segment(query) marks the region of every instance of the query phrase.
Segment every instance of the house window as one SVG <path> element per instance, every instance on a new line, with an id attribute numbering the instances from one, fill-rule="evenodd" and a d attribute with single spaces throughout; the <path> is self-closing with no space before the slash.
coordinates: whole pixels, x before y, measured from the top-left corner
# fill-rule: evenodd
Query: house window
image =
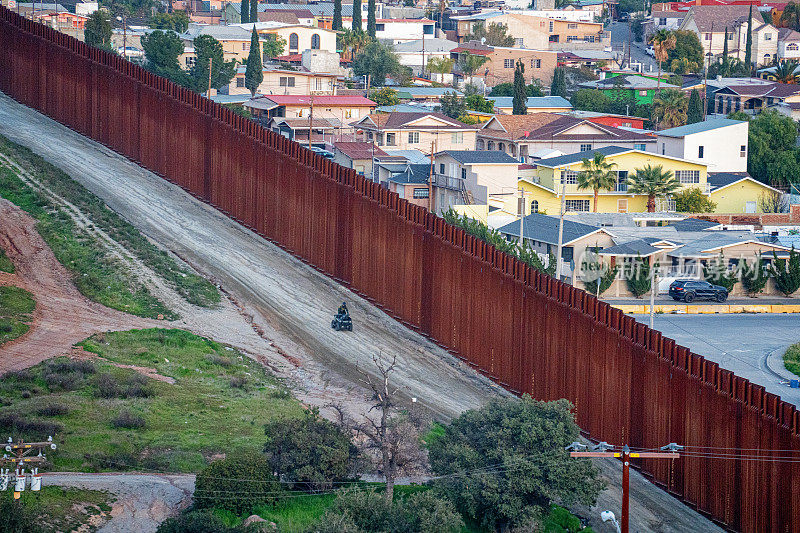
<path id="1" fill-rule="evenodd" d="M 445 165 L 444 163 L 440 163 L 439 170 L 439 174 L 444 175 L 445 175 Z"/>
<path id="2" fill-rule="evenodd" d="M 531 210 L 530 208 L 531 213 L 538 213 L 539 211 L 539 207 L 538 200 L 532 200 L 531 203 Z"/>
<path id="3" fill-rule="evenodd" d="M 418 144 L 419 142 L 419 132 L 409 132 L 408 135 L 408 143 L 411 144 Z"/>
<path id="4" fill-rule="evenodd" d="M 566 200 L 565 205 L 566 211 L 581 212 L 588 212 L 589 210 L 590 200 Z"/>
<path id="5" fill-rule="evenodd" d="M 389 146 L 395 146 L 396 142 L 396 134 L 394 133 L 387 133 L 386 136 L 386 144 Z"/>
<path id="6" fill-rule="evenodd" d="M 585 36 L 584 39 L 585 42 L 594 43 L 595 41 L 595 36 L 593 35 L 589 35 L 591 36 Z"/>
<path id="7" fill-rule="evenodd" d="M 639 96 L 646 97 L 648 93 L 647 90 L 641 90 L 638 92 Z"/>
<path id="8" fill-rule="evenodd" d="M 373 133 L 374 132 L 367 132 L 367 140 L 369 141 L 373 141 L 374 138 Z"/>
<path id="9" fill-rule="evenodd" d="M 245 51 L 249 51 L 249 43 L 242 43 L 242 50 Z"/>
<path id="10" fill-rule="evenodd" d="M 729 32 L 728 35 L 728 40 L 733 40 L 734 35 L 733 32 Z"/>
<path id="11" fill-rule="evenodd" d="M 701 160 L 704 156 L 704 146 L 699 146 L 698 149 L 698 158 L 701 158 Z"/>
<path id="12" fill-rule="evenodd" d="M 704 33 L 704 40 L 709 41 L 712 39 L 712 34 L 710 33 Z"/>
<path id="13" fill-rule="evenodd" d="M 659 18 L 658 20 L 658 24 L 661 26 L 665 26 L 667 23 L 667 19 L 665 18 Z"/>
<path id="14" fill-rule="evenodd" d="M 425 199 L 429 198 L 429 189 L 427 188 L 414 188 L 413 191 L 413 198 L 418 199 Z"/>
<path id="15" fill-rule="evenodd" d="M 634 148 L 635 150 L 646 151 L 646 145 L 644 144 L 634 144 Z"/>
<path id="16" fill-rule="evenodd" d="M 280 77 L 279 81 L 279 85 L 282 87 L 295 87 L 295 83 L 296 81 L 294 77 Z"/>
<path id="17" fill-rule="evenodd" d="M 770 33 L 765 33 L 764 36 L 764 40 L 767 41 L 771 41 L 772 39 L 772 34 Z"/>
<path id="18" fill-rule="evenodd" d="M 454 132 L 456 133 L 451 133 L 451 143 L 454 144 L 462 144 L 463 142 L 463 132 Z"/>
<path id="19" fill-rule="evenodd" d="M 476 143 L 476 149 L 479 150 L 483 150 L 484 148 L 484 143 L 483 139 L 478 139 Z"/>
<path id="20" fill-rule="evenodd" d="M 376 23 L 376 32 L 381 32 L 385 31 L 385 24 L 383 23 Z"/>
<path id="21" fill-rule="evenodd" d="M 578 28 L 578 24 L 576 23 L 568 23 L 568 29 L 576 29 Z"/>
<path id="22" fill-rule="evenodd" d="M 573 170 L 563 170 L 563 182 L 566 184 L 577 184 L 577 180 L 578 172 Z"/>
<path id="23" fill-rule="evenodd" d="M 320 48 L 320 38 L 319 34 L 313 34 L 311 38 L 311 49 L 315 50 L 319 50 Z"/>
<path id="24" fill-rule="evenodd" d="M 764 57 L 764 62 L 765 64 L 770 62 L 771 61 L 771 57 L 770 54 L 765 54 Z"/>
<path id="25" fill-rule="evenodd" d="M 523 48 L 524 46 L 524 39 L 522 38 L 515 38 L 515 46 L 519 48 Z"/>
<path id="26" fill-rule="evenodd" d="M 665 155 L 665 143 L 662 143 L 661 151 L 661 155 Z"/>
<path id="27" fill-rule="evenodd" d="M 497 149 L 500 151 L 505 151 L 505 147 L 504 143 L 498 143 L 498 145 Z"/>
<path id="28" fill-rule="evenodd" d="M 791 43 L 786 46 L 786 48 L 787 50 L 796 51 L 800 48 L 797 44 L 793 43 Z"/>
<path id="29" fill-rule="evenodd" d="M 747 147 L 745 145 L 741 145 L 740 148 L 740 157 L 746 157 L 746 151 Z"/>
<path id="30" fill-rule="evenodd" d="M 237 77 L 236 80 L 236 87 L 238 88 L 245 87 L 245 81 L 244 77 Z"/>
<path id="31" fill-rule="evenodd" d="M 467 172 L 466 168 L 462 168 L 461 171 L 461 178 L 464 180 L 466 180 L 467 176 Z"/>
<path id="32" fill-rule="evenodd" d="M 590 144 L 580 144 L 580 152 L 588 151 L 592 149 L 592 145 Z"/>
<path id="33" fill-rule="evenodd" d="M 541 68 L 541 59 L 532 59 L 531 62 L 531 67 L 534 68 L 538 69 Z"/>
<path id="34" fill-rule="evenodd" d="M 700 179 L 700 170 L 683 170 L 681 171 L 676 171 L 675 174 L 681 184 L 694 184 L 699 183 Z"/>
<path id="35" fill-rule="evenodd" d="M 512 59 L 504 59 L 504 68 L 505 68 L 509 69 L 514 68 L 514 60 Z"/>
<path id="36" fill-rule="evenodd" d="M 493 141 L 489 141 L 488 140 L 486 149 L 489 150 L 494 150 L 494 143 Z"/>
<path id="37" fill-rule="evenodd" d="M 196 62 L 196 57 L 192 56 L 188 56 L 186 59 L 186 62 L 187 68 L 191 68 L 195 66 Z"/>
<path id="38" fill-rule="evenodd" d="M 289 37 L 289 49 L 293 51 L 297 51 L 299 48 L 299 39 L 298 34 L 294 33 L 292 33 Z"/>
<path id="39" fill-rule="evenodd" d="M 549 36 L 548 42 L 557 43 L 559 42 L 559 35 L 555 34 Z"/>
<path id="40" fill-rule="evenodd" d="M 549 21 L 549 32 L 553 32 L 554 30 L 554 21 L 550 20 L 552 21 Z"/>

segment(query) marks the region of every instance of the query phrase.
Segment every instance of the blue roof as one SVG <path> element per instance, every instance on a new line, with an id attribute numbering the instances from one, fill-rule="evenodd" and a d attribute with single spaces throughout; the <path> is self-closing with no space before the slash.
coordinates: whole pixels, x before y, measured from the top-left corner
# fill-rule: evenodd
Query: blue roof
<path id="1" fill-rule="evenodd" d="M 454 93 L 458 96 L 462 96 L 464 94 L 451 88 L 441 87 L 403 87 L 397 89 L 398 97 L 403 98 L 407 97 L 412 98 L 422 96 L 433 96 L 440 97 L 447 93 Z"/>
<path id="2" fill-rule="evenodd" d="M 551 244 L 558 244 L 559 224 L 559 218 L 538 213 L 533 213 L 523 218 L 524 234 L 525 239 L 529 239 Z M 563 244 L 568 244 L 577 239 L 595 232 L 601 228 L 565 219 L 563 225 Z M 519 237 L 520 224 L 518 220 L 498 228 L 498 232 L 515 237 Z"/>
<path id="3" fill-rule="evenodd" d="M 743 123 L 743 121 L 734 120 L 725 118 L 713 119 L 708 119 L 704 121 L 664 130 L 658 132 L 658 136 L 677 137 L 683 137 L 687 135 L 714 130 L 720 128 Z"/>
<path id="4" fill-rule="evenodd" d="M 511 164 L 518 165 L 519 161 L 504 152 L 496 150 L 446 150 L 437 154 L 446 154 L 462 164 Z"/>
<path id="5" fill-rule="evenodd" d="M 376 112 L 390 113 L 393 112 L 427 112 L 427 109 L 418 106 L 406 104 L 395 104 L 397 105 L 379 106 L 376 108 Z"/>
<path id="6" fill-rule="evenodd" d="M 585 159 L 592 159 L 595 153 L 600 153 L 605 156 L 609 156 L 634 151 L 630 148 L 614 146 L 609 146 L 596 149 L 544 159 L 533 161 L 532 164 L 539 166 L 554 168 L 581 162 Z"/>
<path id="7" fill-rule="evenodd" d="M 572 108 L 571 103 L 566 99 L 560 96 L 546 96 L 542 97 L 527 97 L 526 106 L 532 108 Z M 496 107 L 513 107 L 513 97 L 487 97 L 488 100 L 494 101 Z"/>

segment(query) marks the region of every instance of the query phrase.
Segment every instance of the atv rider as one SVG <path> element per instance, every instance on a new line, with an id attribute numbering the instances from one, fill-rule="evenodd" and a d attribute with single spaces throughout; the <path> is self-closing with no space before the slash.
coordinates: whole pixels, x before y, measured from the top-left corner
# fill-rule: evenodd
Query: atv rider
<path id="1" fill-rule="evenodd" d="M 346 302 L 342 302 L 337 311 L 337 315 L 335 316 L 343 318 L 349 316 L 349 313 L 347 307 Z"/>

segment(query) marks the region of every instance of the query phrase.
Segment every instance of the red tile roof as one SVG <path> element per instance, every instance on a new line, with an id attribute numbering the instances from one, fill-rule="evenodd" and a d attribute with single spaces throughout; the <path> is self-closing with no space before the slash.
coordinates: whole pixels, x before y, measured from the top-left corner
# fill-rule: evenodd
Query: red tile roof
<path id="1" fill-rule="evenodd" d="M 334 143 L 335 148 L 336 148 L 352 160 L 357 160 L 372 159 L 373 156 L 386 156 L 387 154 L 373 143 L 367 142 L 338 142 Z"/>
<path id="2" fill-rule="evenodd" d="M 338 96 L 313 96 L 313 104 L 316 106 L 327 106 L 331 107 L 344 106 L 374 107 L 378 105 L 373 101 L 368 99 L 363 96 Z M 266 97 L 277 105 L 309 105 L 311 101 L 312 97 L 307 95 L 270 95 Z"/>
<path id="3" fill-rule="evenodd" d="M 492 54 L 494 50 L 492 49 L 487 50 L 485 49 L 477 49 L 462 47 L 458 47 L 451 50 L 451 53 L 469 53 L 473 55 L 484 55 L 484 56 Z"/>
<path id="4" fill-rule="evenodd" d="M 274 58 L 274 59 L 278 61 L 295 62 L 301 62 L 302 60 L 302 55 L 300 54 L 287 54 L 289 55 L 278 56 Z"/>

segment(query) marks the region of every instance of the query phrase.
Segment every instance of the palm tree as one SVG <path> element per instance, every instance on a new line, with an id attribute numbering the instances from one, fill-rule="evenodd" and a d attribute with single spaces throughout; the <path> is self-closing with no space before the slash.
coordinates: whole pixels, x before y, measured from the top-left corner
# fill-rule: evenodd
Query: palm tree
<path id="1" fill-rule="evenodd" d="M 779 64 L 774 73 L 775 80 L 781 83 L 792 84 L 797 83 L 800 76 L 797 72 L 800 68 L 800 64 L 796 61 L 786 61 Z"/>
<path id="2" fill-rule="evenodd" d="M 368 43 L 370 39 L 366 33 L 362 31 L 345 28 L 339 33 L 337 37 L 344 56 L 345 56 L 351 61 Z"/>
<path id="3" fill-rule="evenodd" d="M 676 37 L 674 32 L 663 29 L 654 33 L 649 37 L 648 42 L 652 45 L 655 58 L 658 63 L 657 93 L 660 93 L 660 87 L 662 63 L 668 58 L 668 52 L 676 47 Z"/>
<path id="4" fill-rule="evenodd" d="M 678 89 L 665 89 L 653 100 L 653 114 L 657 122 L 664 124 L 668 128 L 685 125 L 687 120 L 688 101 L 685 93 Z"/>
<path id="5" fill-rule="evenodd" d="M 577 175 L 578 190 L 592 189 L 594 202 L 593 211 L 597 213 L 599 189 L 610 190 L 615 188 L 617 181 L 617 176 L 616 172 L 612 170 L 616 165 L 605 160 L 605 155 L 599 152 L 595 152 L 593 159 L 584 158 L 582 164 L 582 171 Z"/>
<path id="6" fill-rule="evenodd" d="M 800 4 L 793 2 L 789 2 L 784 8 L 779 20 L 782 26 L 790 28 L 797 31 L 800 30 Z"/>
<path id="7" fill-rule="evenodd" d="M 427 70 L 431 73 L 437 73 L 442 75 L 452 73 L 454 61 L 450 58 L 442 57 L 438 57 L 434 56 L 429 58 L 427 65 Z"/>
<path id="8" fill-rule="evenodd" d="M 472 54 L 468 52 L 466 52 L 462 54 L 461 53 L 460 64 L 461 69 L 465 76 L 470 78 L 470 83 L 472 77 L 482 65 L 489 59 L 485 56 Z"/>
<path id="9" fill-rule="evenodd" d="M 629 180 L 628 194 L 642 194 L 648 196 L 647 206 L 648 212 L 655 212 L 655 201 L 656 197 L 664 197 L 676 191 L 681 188 L 680 182 L 676 179 L 671 171 L 664 171 L 661 165 L 652 166 L 648 164 L 644 168 L 636 169 L 635 173 Z"/>

